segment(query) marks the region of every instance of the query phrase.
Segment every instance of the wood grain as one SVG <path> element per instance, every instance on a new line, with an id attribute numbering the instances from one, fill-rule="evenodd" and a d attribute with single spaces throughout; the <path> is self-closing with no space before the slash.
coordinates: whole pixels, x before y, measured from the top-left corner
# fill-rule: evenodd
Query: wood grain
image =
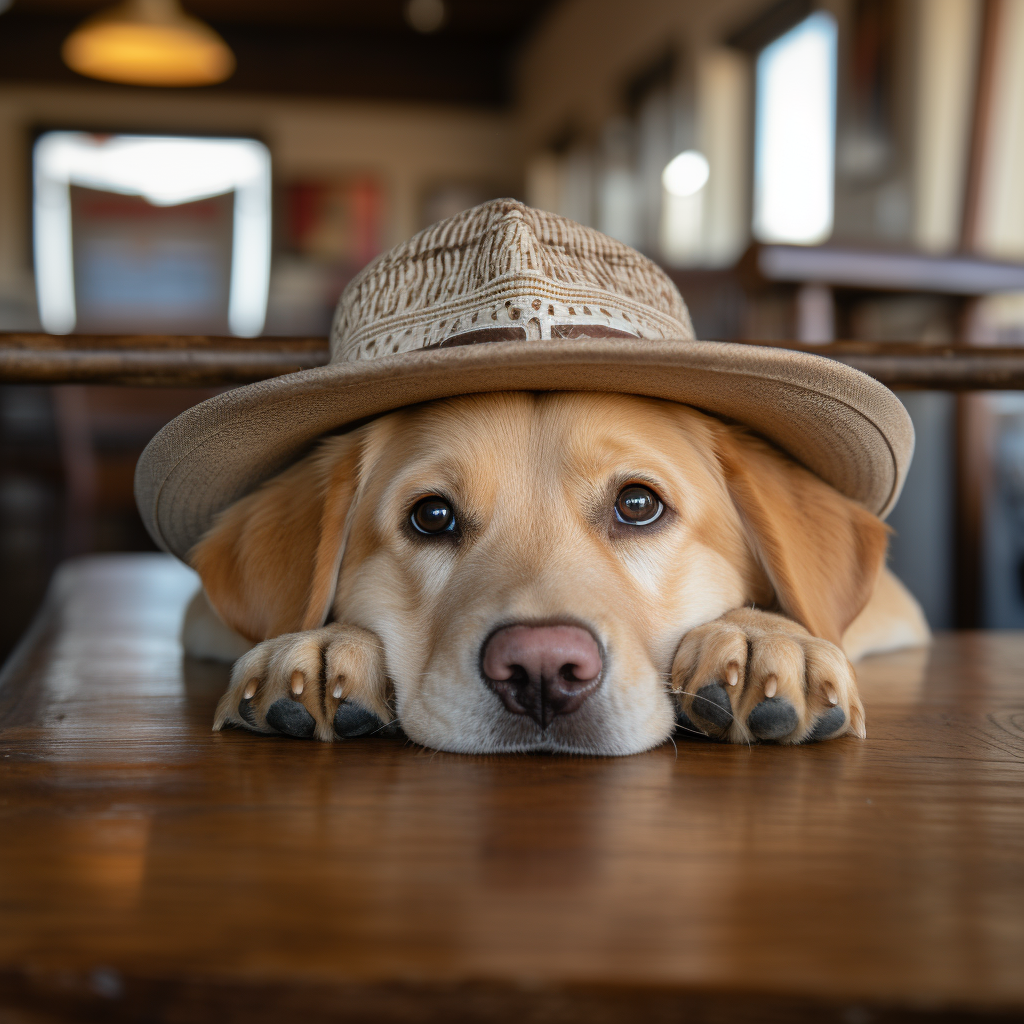
<path id="1" fill-rule="evenodd" d="M 322 365 L 328 361 L 327 341 L 315 338 L 262 338 L 252 339 L 158 335 L 122 336 L 64 336 L 0 332 L 0 383 L 81 383 L 173 387 L 206 387 L 243 384 Z M 911 343 L 841 341 L 818 345 L 786 341 L 741 342 L 817 353 L 854 367 L 893 388 L 962 391 L 1024 389 L 1024 347 L 979 348 L 961 345 L 937 346 Z"/>
<path id="2" fill-rule="evenodd" d="M 290 338 L 246 339 L 230 337 L 154 335 L 56 335 L 0 332 L 0 383 L 82 383 L 174 387 L 194 387 L 244 384 L 325 364 L 328 358 L 327 341 L 321 338 Z"/>
<path id="3" fill-rule="evenodd" d="M 686 741 L 623 759 L 444 755 L 397 740 L 369 739 L 328 745 L 208 730 L 227 668 L 183 659 L 175 634 L 195 577 L 163 555 L 97 557 L 64 566 L 44 611 L 0 678 L 0 1020 L 266 1021 L 837 1021 L 1013 1019 L 1024 1013 L 1024 736 L 1024 634 L 940 635 L 934 648 L 869 659 L 860 670 L 870 737 L 796 748 L 736 747 Z"/>

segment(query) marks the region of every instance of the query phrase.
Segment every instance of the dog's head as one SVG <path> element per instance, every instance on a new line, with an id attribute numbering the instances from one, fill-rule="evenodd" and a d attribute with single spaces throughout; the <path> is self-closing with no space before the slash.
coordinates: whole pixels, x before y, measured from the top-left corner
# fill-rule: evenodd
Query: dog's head
<path id="1" fill-rule="evenodd" d="M 391 413 L 344 435 L 326 439 L 313 453 L 226 511 L 192 554 L 210 600 L 228 624 L 254 641 L 339 620 L 371 630 L 383 641 L 395 708 L 409 738 L 438 749 L 473 752 L 530 750 L 629 753 L 659 744 L 671 733 L 675 718 L 667 684 L 674 654 L 685 632 L 747 602 L 782 610 L 818 636 L 837 642 L 868 599 L 884 558 L 887 530 L 878 519 L 760 440 L 697 411 L 668 402 L 619 395 L 566 393 L 501 393 L 440 401 Z"/>

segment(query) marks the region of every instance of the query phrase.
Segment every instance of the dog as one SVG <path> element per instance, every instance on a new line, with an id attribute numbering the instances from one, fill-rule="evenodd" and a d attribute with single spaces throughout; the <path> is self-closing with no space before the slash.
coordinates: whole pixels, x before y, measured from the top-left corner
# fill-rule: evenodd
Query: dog
<path id="1" fill-rule="evenodd" d="M 198 655 L 239 656 L 213 725 L 329 741 L 401 727 L 410 740 L 440 750 L 466 753 L 532 752 L 627 755 L 662 745 L 678 727 L 724 742 L 796 744 L 867 733 L 852 662 L 867 654 L 928 643 L 928 628 L 917 602 L 884 565 L 889 530 L 880 519 L 749 430 L 676 402 L 624 394 L 560 391 L 507 391 L 452 397 L 402 408 L 322 440 L 309 453 L 222 512 L 189 555 L 204 587 L 185 620 L 185 646 Z"/>

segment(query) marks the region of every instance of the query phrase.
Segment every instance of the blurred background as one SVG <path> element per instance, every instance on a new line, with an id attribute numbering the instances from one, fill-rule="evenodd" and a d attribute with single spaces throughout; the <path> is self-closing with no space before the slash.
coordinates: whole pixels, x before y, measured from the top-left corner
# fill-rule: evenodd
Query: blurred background
<path id="1" fill-rule="evenodd" d="M 96 0 L 0 0 L 0 331 L 324 336 L 341 288 L 369 259 L 431 222 L 495 196 L 513 196 L 584 222 L 644 251 L 670 270 L 690 307 L 699 338 L 1024 345 L 1024 0 L 632 0 L 289 0 L 134 0 L 112 7 Z M 89 551 L 151 549 L 131 500 L 134 461 L 154 430 L 209 390 L 6 386 L 0 392 L 0 657 L 8 652 L 30 619 L 58 560 Z M 904 495 L 893 515 L 892 565 L 920 599 L 934 628 L 1024 626 L 1024 394 L 902 393 L 916 424 L 919 448 Z"/>

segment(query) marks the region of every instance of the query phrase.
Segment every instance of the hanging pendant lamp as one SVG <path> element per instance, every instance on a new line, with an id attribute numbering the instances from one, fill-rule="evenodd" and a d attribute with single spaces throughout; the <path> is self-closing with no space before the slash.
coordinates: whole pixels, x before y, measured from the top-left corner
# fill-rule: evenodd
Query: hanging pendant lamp
<path id="1" fill-rule="evenodd" d="M 63 43 L 62 54 L 65 63 L 73 70 L 88 77 L 125 84 L 173 87 L 209 85 L 223 81 L 234 72 L 235 58 L 223 39 L 209 26 L 185 13 L 176 0 L 127 0 L 121 4 L 88 18 Z"/>

